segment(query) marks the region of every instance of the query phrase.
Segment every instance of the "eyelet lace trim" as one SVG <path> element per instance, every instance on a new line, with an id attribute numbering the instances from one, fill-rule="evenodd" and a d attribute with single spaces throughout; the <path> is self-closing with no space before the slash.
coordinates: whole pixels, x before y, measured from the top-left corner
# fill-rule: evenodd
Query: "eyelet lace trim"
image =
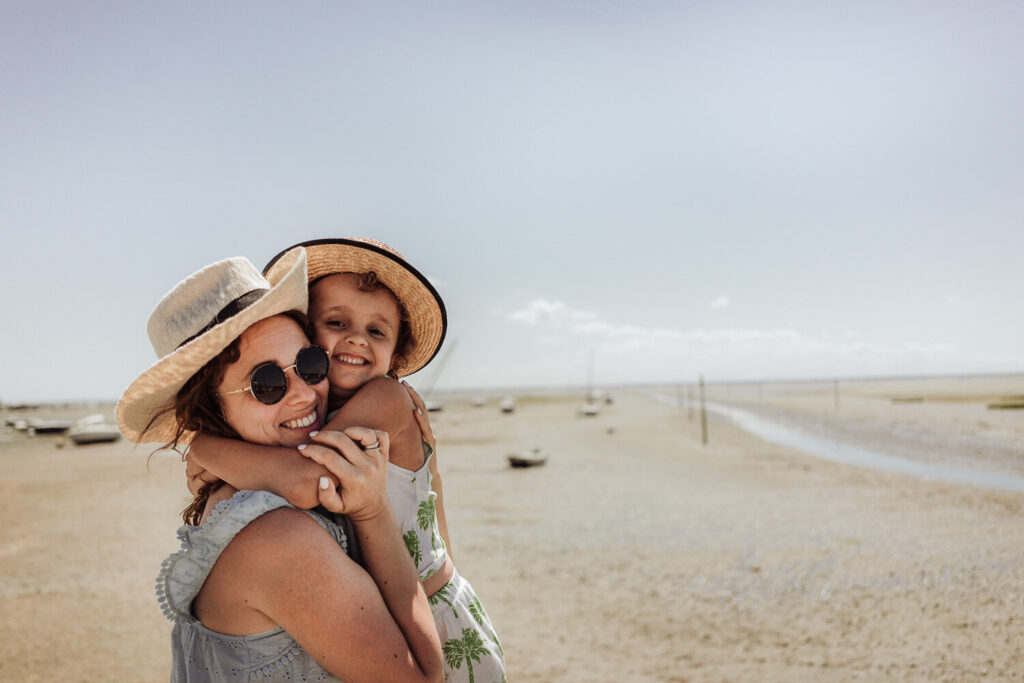
<path id="1" fill-rule="evenodd" d="M 293 507 L 285 499 L 266 491 L 245 491 L 237 492 L 230 500 L 220 501 L 209 515 L 206 522 L 199 526 L 182 525 L 176 532 L 182 548 L 163 561 L 156 580 L 155 589 L 157 600 L 165 617 L 172 621 L 194 621 L 190 607 L 221 553 L 242 528 L 263 514 L 281 507 Z M 347 554 L 348 540 L 344 531 L 333 518 L 329 521 L 319 514 L 303 510 L 333 537 Z"/>
<path id="2" fill-rule="evenodd" d="M 295 642 L 290 648 L 279 657 L 269 664 L 263 666 L 249 672 L 248 679 L 253 680 L 269 677 L 278 670 L 288 665 L 293 662 L 297 655 L 303 651 L 301 647 Z"/>

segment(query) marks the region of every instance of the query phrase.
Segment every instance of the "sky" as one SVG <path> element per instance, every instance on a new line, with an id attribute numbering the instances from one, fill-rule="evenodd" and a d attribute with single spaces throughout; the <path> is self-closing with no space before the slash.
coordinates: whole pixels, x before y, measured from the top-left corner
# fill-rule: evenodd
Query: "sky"
<path id="1" fill-rule="evenodd" d="M 1024 187 L 1024 4 L 1012 1 L 707 2 L 607 1 L 376 3 L 309 1 L 48 2 L 0 0 L 0 288 L 0 402 L 113 399 L 156 358 L 145 332 L 149 311 L 174 284 L 209 262 L 244 255 L 260 266 L 289 244 L 320 237 L 366 236 L 389 242 L 431 279 L 446 301 L 450 324 L 442 355 L 410 381 L 422 389 L 484 388 L 707 381 L 1024 372 Z"/>

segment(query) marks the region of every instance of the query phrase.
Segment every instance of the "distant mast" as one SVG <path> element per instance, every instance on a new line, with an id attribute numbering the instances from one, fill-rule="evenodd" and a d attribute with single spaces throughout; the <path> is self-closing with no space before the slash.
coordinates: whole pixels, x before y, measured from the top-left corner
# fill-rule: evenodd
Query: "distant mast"
<path id="1" fill-rule="evenodd" d="M 598 408 L 595 402 L 595 394 L 593 374 L 594 372 L 594 361 L 595 353 L 593 347 L 589 351 L 589 358 L 586 393 L 584 404 L 579 410 L 578 415 L 586 417 L 595 417 L 598 413 Z"/>
<path id="2" fill-rule="evenodd" d="M 590 348 L 589 353 L 589 359 L 587 387 L 587 401 L 589 402 L 593 400 L 594 394 L 594 384 L 593 380 L 594 370 L 594 364 L 595 352 L 593 348 Z"/>
<path id="3" fill-rule="evenodd" d="M 442 410 L 442 404 L 438 401 L 432 399 L 433 392 L 442 373 L 456 346 L 457 340 L 453 339 L 448 345 L 445 350 L 439 357 L 429 384 L 423 394 L 423 399 L 429 413 Z"/>

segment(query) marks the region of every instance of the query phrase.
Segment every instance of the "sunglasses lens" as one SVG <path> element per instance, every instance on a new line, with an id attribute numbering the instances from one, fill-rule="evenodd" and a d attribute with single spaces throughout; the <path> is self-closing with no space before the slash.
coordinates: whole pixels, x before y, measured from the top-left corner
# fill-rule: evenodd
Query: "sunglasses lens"
<path id="1" fill-rule="evenodd" d="M 329 357 L 323 349 L 315 346 L 311 346 L 301 349 L 296 357 L 296 372 L 307 384 L 314 385 L 323 381 L 327 376 L 329 369 Z"/>
<path id="2" fill-rule="evenodd" d="M 269 405 L 274 404 L 281 400 L 287 391 L 287 380 L 283 370 L 277 365 L 268 363 L 260 366 L 253 373 L 251 380 L 251 388 L 253 396 L 262 403 Z"/>

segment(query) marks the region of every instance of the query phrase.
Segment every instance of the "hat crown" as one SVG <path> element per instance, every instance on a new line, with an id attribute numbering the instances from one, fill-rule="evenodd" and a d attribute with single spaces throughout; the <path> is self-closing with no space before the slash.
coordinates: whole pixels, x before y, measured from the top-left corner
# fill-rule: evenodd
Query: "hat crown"
<path id="1" fill-rule="evenodd" d="M 369 238 L 327 238 L 302 242 L 275 256 L 263 270 L 271 282 L 286 266 L 285 259 L 292 248 L 301 247 L 306 250 L 308 261 L 307 275 L 310 282 L 329 275 L 348 272 L 357 273 L 375 272 L 378 283 L 388 286 L 408 315 L 408 320 L 413 349 L 393 370 L 400 376 L 411 374 L 425 366 L 438 352 L 446 334 L 447 316 L 442 299 L 429 280 L 404 259 L 401 253 L 388 244 Z"/>
<path id="2" fill-rule="evenodd" d="M 152 345 L 158 357 L 163 358 L 210 325 L 227 305 L 244 295 L 255 290 L 266 290 L 270 288 L 270 284 L 250 261 L 242 256 L 221 260 L 204 268 L 179 283 L 161 299 L 152 312 L 148 321 L 147 330 Z"/>

